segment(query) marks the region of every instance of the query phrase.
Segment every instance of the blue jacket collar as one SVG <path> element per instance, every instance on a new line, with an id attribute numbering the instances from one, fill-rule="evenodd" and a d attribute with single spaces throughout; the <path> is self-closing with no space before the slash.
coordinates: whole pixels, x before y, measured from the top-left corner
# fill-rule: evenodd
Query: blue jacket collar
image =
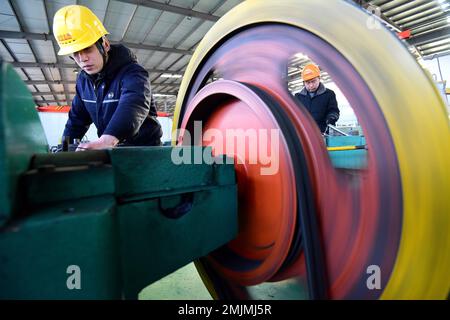
<path id="1" fill-rule="evenodd" d="M 318 89 L 316 91 L 314 96 L 317 96 L 322 94 L 325 93 L 326 89 L 324 85 L 321 83 L 320 82 Z M 308 92 L 305 86 L 300 92 L 299 94 L 304 95 L 308 95 Z"/>

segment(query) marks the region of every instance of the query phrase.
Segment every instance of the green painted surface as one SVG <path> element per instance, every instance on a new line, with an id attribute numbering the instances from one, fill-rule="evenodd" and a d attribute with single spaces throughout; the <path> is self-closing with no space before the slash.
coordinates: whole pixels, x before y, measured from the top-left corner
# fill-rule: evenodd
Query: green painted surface
<path id="1" fill-rule="evenodd" d="M 32 212 L 29 218 L 16 221 L 0 232 L 0 299 L 117 299 L 121 298 L 120 263 L 118 248 L 117 221 L 115 217 L 115 202 L 113 197 L 99 197 L 89 199 L 67 202 Z M 67 273 L 68 267 L 76 264 L 80 269 L 80 289 L 68 289 L 67 280 L 74 272 Z"/>
<path id="2" fill-rule="evenodd" d="M 48 150 L 46 139 L 31 95 L 26 86 L 11 66 L 0 61 L 0 205 L 0 226 L 4 224 L 15 209 L 18 199 L 17 184 L 19 175 L 27 169 L 31 156 L 35 153 L 42 153 Z"/>
<path id="3" fill-rule="evenodd" d="M 124 273 L 125 297 L 136 298 L 138 293 L 147 285 L 163 277 L 195 259 L 207 254 L 235 237 L 237 233 L 237 201 L 223 201 L 223 199 L 231 199 L 236 196 L 236 186 L 220 187 L 194 193 L 192 209 L 188 213 L 177 219 L 169 219 L 162 214 L 158 206 L 165 198 L 127 204 L 119 207 L 120 237 L 122 252 L 122 261 Z"/>
<path id="4" fill-rule="evenodd" d="M 117 148 L 110 150 L 111 163 L 114 165 L 116 184 L 116 192 L 119 197 L 128 197 L 145 193 L 150 194 L 189 188 L 207 186 L 216 183 L 212 166 L 204 163 L 195 164 L 191 158 L 189 162 L 178 165 L 171 157 L 179 155 L 179 150 L 194 150 L 189 152 L 192 156 L 197 150 L 203 153 L 204 148 L 178 147 L 154 147 L 152 148 Z M 208 151 L 210 154 L 210 147 Z"/>
<path id="5" fill-rule="evenodd" d="M 24 204 L 0 231 L 0 298 L 37 299 L 102 299 L 137 298 L 140 291 L 146 286 L 233 239 L 237 233 L 237 189 L 233 165 L 184 164 L 176 165 L 170 161 L 171 148 L 125 148 L 96 153 L 39 154 L 32 157 L 30 169 L 22 173 L 18 191 Z M 70 275 L 66 271 L 70 265 L 79 266 L 81 273 L 81 289 L 69 290 L 65 284 Z M 180 218 L 170 218 L 162 213 L 183 204 L 190 204 L 190 197 L 186 203 L 186 194 L 192 194 L 192 206 Z M 137 163 L 142 163 L 137 169 Z"/>
<path id="6" fill-rule="evenodd" d="M 53 153 L 37 154 L 33 155 L 31 160 L 30 169 L 35 169 L 49 167 L 68 167 L 73 166 L 88 165 L 92 167 L 96 165 L 103 164 L 110 164 L 109 154 L 107 150 L 90 150 L 86 152 L 67 152 Z"/>
<path id="7" fill-rule="evenodd" d="M 212 300 L 212 298 L 202 281 L 195 267 L 194 263 L 189 263 L 189 264 L 164 277 L 158 281 L 150 285 L 142 290 L 139 295 L 139 300 Z"/>
<path id="8" fill-rule="evenodd" d="M 26 201 L 28 207 L 80 198 L 92 197 L 102 195 L 112 195 L 114 192 L 114 180 L 113 171 L 111 165 L 103 165 L 92 167 L 85 165 L 65 167 L 57 167 L 41 169 L 32 169 L 22 176 L 23 193 L 27 200 Z"/>

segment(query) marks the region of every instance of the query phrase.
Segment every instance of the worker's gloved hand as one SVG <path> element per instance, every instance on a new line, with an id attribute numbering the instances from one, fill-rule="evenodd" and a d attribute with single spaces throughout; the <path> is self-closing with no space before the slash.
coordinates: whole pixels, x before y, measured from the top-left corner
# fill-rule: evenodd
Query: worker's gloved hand
<path id="1" fill-rule="evenodd" d="M 336 117 L 332 116 L 328 116 L 330 117 L 327 117 L 326 122 L 327 125 L 335 125 L 335 124 L 337 121 Z"/>
<path id="2" fill-rule="evenodd" d="M 79 144 L 76 150 L 77 151 L 81 151 L 99 149 L 106 149 L 115 147 L 118 143 L 119 141 L 116 137 L 109 135 L 102 135 L 98 140 L 90 142 L 84 143 Z"/>

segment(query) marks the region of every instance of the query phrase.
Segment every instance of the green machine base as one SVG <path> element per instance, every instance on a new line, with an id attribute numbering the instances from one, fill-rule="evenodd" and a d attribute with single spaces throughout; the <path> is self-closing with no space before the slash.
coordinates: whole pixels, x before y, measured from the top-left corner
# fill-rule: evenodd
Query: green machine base
<path id="1" fill-rule="evenodd" d="M 49 154 L 44 134 L 31 95 L 11 66 L 0 62 L 0 299 L 135 299 L 144 287 L 198 258 L 204 256 L 233 239 L 237 234 L 237 191 L 234 166 L 224 159 L 210 164 L 190 161 L 179 163 L 178 158 L 192 160 L 195 153 L 211 154 L 211 150 L 198 147 L 149 147 L 117 148 L 109 150 Z"/>

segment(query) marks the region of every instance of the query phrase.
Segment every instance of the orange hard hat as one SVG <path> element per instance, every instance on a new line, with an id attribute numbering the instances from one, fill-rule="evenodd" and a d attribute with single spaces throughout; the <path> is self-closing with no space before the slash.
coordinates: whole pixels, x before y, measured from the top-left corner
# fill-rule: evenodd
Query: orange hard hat
<path id="1" fill-rule="evenodd" d="M 307 81 L 317 77 L 320 77 L 320 71 L 319 67 L 314 64 L 310 63 L 312 64 L 307 64 L 303 69 L 301 74 L 303 81 Z"/>

